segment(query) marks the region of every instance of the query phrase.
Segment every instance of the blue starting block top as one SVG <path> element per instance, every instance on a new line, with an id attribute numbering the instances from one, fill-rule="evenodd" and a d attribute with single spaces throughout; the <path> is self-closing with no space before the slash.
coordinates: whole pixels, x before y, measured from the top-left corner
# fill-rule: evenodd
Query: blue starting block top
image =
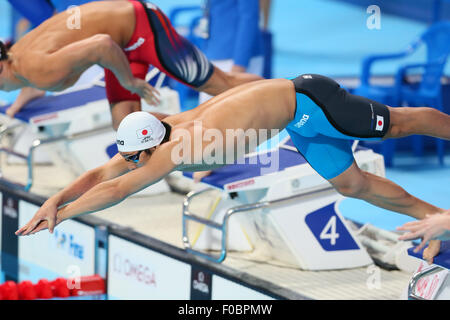
<path id="1" fill-rule="evenodd" d="M 22 121 L 30 123 L 32 119 L 38 117 L 57 112 L 77 107 L 96 101 L 103 99 L 106 99 L 106 95 L 105 88 L 100 86 L 94 86 L 87 89 L 67 93 L 59 95 L 52 95 L 39 98 L 31 101 L 15 115 L 15 118 L 22 120 Z M 12 105 L 8 105 L 0 107 L 0 112 L 5 114 L 7 109 Z"/>
<path id="2" fill-rule="evenodd" d="M 441 266 L 445 268 L 450 269 L 450 241 L 446 241 L 441 243 L 441 251 L 433 260 L 433 264 Z M 422 259 L 424 249 L 423 249 L 418 252 L 417 253 L 413 252 L 414 248 L 415 247 L 408 249 L 408 254 L 417 258 Z"/>
<path id="3" fill-rule="evenodd" d="M 264 169 L 266 174 L 268 174 L 284 170 L 287 168 L 300 165 L 307 163 L 305 159 L 298 152 L 287 149 L 279 148 L 279 149 L 263 153 L 259 153 L 250 157 L 241 160 L 234 164 L 228 165 L 214 170 L 212 174 L 202 179 L 202 182 L 223 189 L 225 185 L 233 182 L 261 176 L 261 170 Z M 267 162 L 272 159 L 276 159 L 280 162 L 277 167 L 272 169 L 271 164 Z M 192 178 L 193 172 L 183 172 L 184 175 Z"/>
<path id="4" fill-rule="evenodd" d="M 202 179 L 202 182 L 221 189 L 224 189 L 225 185 L 238 181 L 249 179 L 261 176 L 262 169 L 264 169 L 264 175 L 282 171 L 288 168 L 300 165 L 304 165 L 308 163 L 301 154 L 296 149 L 291 139 L 289 138 L 276 149 L 268 152 L 264 151 L 259 152 L 247 158 L 243 159 L 237 163 L 228 165 L 214 170 L 212 174 Z M 266 162 L 271 159 L 276 159 L 279 161 L 278 166 L 272 169 L 271 164 Z M 184 176 L 192 178 L 193 174 L 192 172 L 183 172 Z M 355 150 L 367 150 L 367 148 L 359 147 Z M 285 146 L 289 148 L 284 148 Z"/>

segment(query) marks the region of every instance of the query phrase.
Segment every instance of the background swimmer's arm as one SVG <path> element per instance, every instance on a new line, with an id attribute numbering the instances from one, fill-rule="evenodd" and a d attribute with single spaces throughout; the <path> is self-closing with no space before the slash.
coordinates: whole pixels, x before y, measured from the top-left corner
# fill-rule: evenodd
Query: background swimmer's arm
<path id="1" fill-rule="evenodd" d="M 153 103 L 153 94 L 158 92 L 145 81 L 134 77 L 131 70 L 129 63 L 122 49 L 114 41 L 109 35 L 103 34 L 98 34 L 89 38 L 72 43 L 51 54 L 26 57 L 28 58 L 23 60 L 25 65 L 23 68 L 25 78 L 32 83 L 39 84 L 39 87 L 47 87 L 45 88 L 59 87 L 64 80 L 78 76 L 92 65 L 97 64 L 112 71 L 123 87 L 132 92 L 138 94 L 143 98 Z"/>
<path id="2" fill-rule="evenodd" d="M 45 91 L 30 87 L 24 87 L 20 92 L 17 98 L 11 106 L 6 110 L 6 114 L 12 118 L 17 113 L 27 104 L 31 101 L 37 98 L 41 97 L 45 95 Z"/>
<path id="3" fill-rule="evenodd" d="M 109 35 L 102 34 L 98 34 L 89 38 L 71 43 L 56 51 L 49 54 L 29 55 L 22 62 L 22 72 L 27 79 L 34 83 L 40 83 L 45 82 L 48 87 L 59 83 L 64 79 L 82 72 L 94 64 L 104 64 L 105 69 L 110 67 L 121 83 L 128 83 L 132 81 L 133 76 L 127 59 L 120 47 L 113 41 Z"/>

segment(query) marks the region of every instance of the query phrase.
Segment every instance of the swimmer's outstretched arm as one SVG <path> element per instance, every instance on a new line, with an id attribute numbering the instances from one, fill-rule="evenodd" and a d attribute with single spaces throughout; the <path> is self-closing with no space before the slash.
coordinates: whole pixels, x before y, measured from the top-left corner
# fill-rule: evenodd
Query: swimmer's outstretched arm
<path id="1" fill-rule="evenodd" d="M 107 179 L 93 186 L 72 202 L 58 209 L 56 216 L 55 226 L 63 221 L 80 215 L 97 212 L 115 205 L 119 203 L 129 196 L 155 183 L 163 178 L 177 167 L 171 160 L 171 153 L 174 143 L 168 142 L 158 148 L 147 162 L 143 166 L 112 179 Z M 48 219 L 44 216 L 36 216 L 15 233 L 18 235 L 28 235 L 49 228 Z M 72 188 L 73 195 L 81 191 L 74 185 Z M 67 201 L 68 192 L 65 195 Z"/>
<path id="2" fill-rule="evenodd" d="M 50 232 L 53 232 L 56 222 L 56 217 L 59 207 L 77 199 L 84 193 L 96 185 L 117 177 L 127 172 L 128 172 L 128 166 L 120 154 L 118 154 L 105 164 L 96 168 L 90 170 L 84 173 L 67 186 L 48 199 L 41 207 L 30 221 L 23 227 L 16 231 L 16 235 L 22 235 L 27 232 L 29 227 L 46 219 Z"/>

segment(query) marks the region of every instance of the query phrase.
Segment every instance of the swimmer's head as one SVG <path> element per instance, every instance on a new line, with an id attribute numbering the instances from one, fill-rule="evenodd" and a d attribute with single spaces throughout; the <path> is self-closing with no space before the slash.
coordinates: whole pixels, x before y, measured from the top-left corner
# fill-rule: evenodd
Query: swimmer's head
<path id="1" fill-rule="evenodd" d="M 155 151 L 156 147 L 153 147 L 149 149 L 142 150 L 135 152 L 126 153 L 122 152 L 120 153 L 121 155 L 127 163 L 128 167 L 129 170 L 133 170 L 144 165 L 151 156 L 154 151 Z"/>
<path id="2" fill-rule="evenodd" d="M 118 128 L 116 136 L 117 137 L 116 141 L 119 152 L 133 152 L 152 148 L 159 145 L 165 137 L 166 129 L 162 122 L 148 112 L 139 111 L 128 114 L 121 122 Z"/>
<path id="3" fill-rule="evenodd" d="M 118 128 L 116 136 L 116 142 L 118 150 L 127 161 L 135 163 L 139 162 L 143 154 L 150 156 L 153 151 L 162 143 L 170 132 L 170 126 L 164 124 L 154 116 L 147 112 L 140 111 L 138 112 L 134 112 L 126 116 L 121 122 Z"/>

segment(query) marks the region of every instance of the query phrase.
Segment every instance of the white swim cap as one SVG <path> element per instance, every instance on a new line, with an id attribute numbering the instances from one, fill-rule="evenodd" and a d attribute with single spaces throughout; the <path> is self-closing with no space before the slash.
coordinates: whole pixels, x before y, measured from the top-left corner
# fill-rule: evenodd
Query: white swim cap
<path id="1" fill-rule="evenodd" d="M 138 111 L 140 112 L 134 112 L 126 116 L 121 122 L 118 128 L 116 137 L 116 142 L 119 152 L 128 152 L 144 150 L 159 145 L 164 138 L 166 130 L 162 122 L 148 112 Z"/>

